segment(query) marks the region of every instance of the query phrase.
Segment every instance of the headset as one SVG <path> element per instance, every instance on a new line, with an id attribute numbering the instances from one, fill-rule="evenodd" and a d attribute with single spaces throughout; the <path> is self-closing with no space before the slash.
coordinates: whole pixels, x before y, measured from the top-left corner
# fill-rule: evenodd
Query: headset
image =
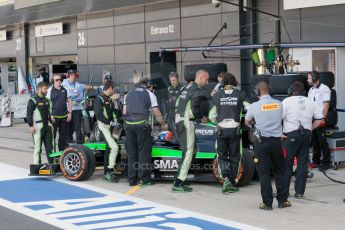
<path id="1" fill-rule="evenodd" d="M 318 72 L 316 71 L 311 71 L 313 72 L 309 72 L 308 75 L 310 74 L 312 78 L 312 80 L 314 83 L 320 80 L 320 77 Z"/>
<path id="2" fill-rule="evenodd" d="M 75 74 L 76 78 L 79 78 L 79 72 L 75 70 L 71 69 L 69 69 L 66 74 L 66 76 L 67 80 L 70 76 L 70 74 Z"/>
<path id="3" fill-rule="evenodd" d="M 256 97 L 259 97 L 261 94 L 259 87 L 259 83 L 263 82 L 267 84 L 268 86 L 269 93 L 271 96 L 272 92 L 271 94 L 272 90 L 270 84 L 265 81 L 264 81 L 260 80 L 262 81 L 257 82 L 254 88 L 254 93 Z"/>

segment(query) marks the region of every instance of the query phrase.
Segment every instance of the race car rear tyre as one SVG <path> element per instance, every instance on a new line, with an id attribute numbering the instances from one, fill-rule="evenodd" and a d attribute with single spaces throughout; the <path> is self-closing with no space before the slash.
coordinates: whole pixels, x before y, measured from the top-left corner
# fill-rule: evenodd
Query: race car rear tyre
<path id="1" fill-rule="evenodd" d="M 243 150 L 242 156 L 241 163 L 243 170 L 243 172 L 241 178 L 239 178 L 237 186 L 243 186 L 248 184 L 252 179 L 255 173 L 254 159 L 250 152 Z"/>
<path id="2" fill-rule="evenodd" d="M 103 140 L 102 136 L 99 129 L 98 124 L 99 123 L 95 122 L 91 135 L 91 142 L 102 142 Z"/>
<path id="3" fill-rule="evenodd" d="M 255 168 L 253 158 L 248 151 L 243 151 L 242 155 L 241 164 L 240 164 L 238 177 L 235 179 L 238 181 L 237 185 L 239 186 L 243 186 L 249 183 L 253 177 L 255 172 Z M 220 172 L 218 165 L 218 158 L 217 156 L 214 160 L 213 165 L 213 173 L 218 183 L 223 184 L 224 180 L 225 179 L 221 177 Z"/>
<path id="4" fill-rule="evenodd" d="M 73 145 L 66 148 L 62 153 L 60 159 L 60 168 L 62 173 L 65 178 L 74 181 L 80 181 L 87 180 L 93 173 L 95 166 L 95 159 L 91 150 L 81 145 Z"/>

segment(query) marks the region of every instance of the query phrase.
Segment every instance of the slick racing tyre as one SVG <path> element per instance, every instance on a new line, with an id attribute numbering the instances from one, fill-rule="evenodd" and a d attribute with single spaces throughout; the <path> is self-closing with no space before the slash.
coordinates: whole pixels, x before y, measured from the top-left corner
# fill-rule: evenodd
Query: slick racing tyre
<path id="1" fill-rule="evenodd" d="M 95 169 L 95 158 L 91 150 L 84 146 L 80 145 L 73 145 L 66 148 L 62 153 L 60 160 L 60 168 L 62 173 L 65 178 L 74 181 L 80 181 L 87 180 L 93 173 Z"/>
<path id="2" fill-rule="evenodd" d="M 243 186 L 249 183 L 253 177 L 255 172 L 255 168 L 253 158 L 249 152 L 244 150 L 242 154 L 241 164 L 240 165 L 239 169 L 239 173 L 236 179 L 238 181 L 237 184 L 239 186 Z M 217 156 L 214 160 L 213 165 L 213 173 L 218 183 L 223 184 L 224 180 L 225 179 L 221 177 L 219 168 L 218 163 L 218 158 Z"/>
<path id="3" fill-rule="evenodd" d="M 296 74 L 285 74 L 281 75 L 272 75 L 269 82 L 271 87 L 271 94 L 274 95 L 287 95 L 289 87 L 295 82 L 298 81 L 302 83 L 305 85 L 307 84 L 306 80 L 302 75 Z"/>

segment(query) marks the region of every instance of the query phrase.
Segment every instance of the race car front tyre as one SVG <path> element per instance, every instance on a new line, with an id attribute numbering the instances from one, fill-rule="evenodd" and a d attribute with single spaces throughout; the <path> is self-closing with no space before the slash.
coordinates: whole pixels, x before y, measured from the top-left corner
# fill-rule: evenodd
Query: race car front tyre
<path id="1" fill-rule="evenodd" d="M 241 163 L 239 169 L 239 173 L 236 179 L 238 181 L 237 185 L 239 186 L 243 186 L 249 183 L 253 177 L 255 172 L 255 168 L 253 158 L 250 153 L 250 152 L 244 150 L 242 154 Z M 221 177 L 219 168 L 218 163 L 218 158 L 217 156 L 214 160 L 213 165 L 213 172 L 214 176 L 218 183 L 223 184 L 224 180 L 225 179 Z"/>
<path id="2" fill-rule="evenodd" d="M 93 173 L 95 169 L 95 159 L 91 150 L 81 145 L 73 145 L 66 148 L 61 155 L 60 160 L 60 168 L 62 173 L 65 178 L 74 181 L 80 181 L 87 180 Z"/>

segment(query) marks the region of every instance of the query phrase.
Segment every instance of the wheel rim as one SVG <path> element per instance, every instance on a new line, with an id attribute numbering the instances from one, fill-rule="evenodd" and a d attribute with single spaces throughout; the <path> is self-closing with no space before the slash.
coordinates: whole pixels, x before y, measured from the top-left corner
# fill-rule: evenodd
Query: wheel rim
<path id="1" fill-rule="evenodd" d="M 77 153 L 68 153 L 65 158 L 64 161 L 64 167 L 68 174 L 74 174 L 78 172 L 81 166 L 81 160 Z"/>

